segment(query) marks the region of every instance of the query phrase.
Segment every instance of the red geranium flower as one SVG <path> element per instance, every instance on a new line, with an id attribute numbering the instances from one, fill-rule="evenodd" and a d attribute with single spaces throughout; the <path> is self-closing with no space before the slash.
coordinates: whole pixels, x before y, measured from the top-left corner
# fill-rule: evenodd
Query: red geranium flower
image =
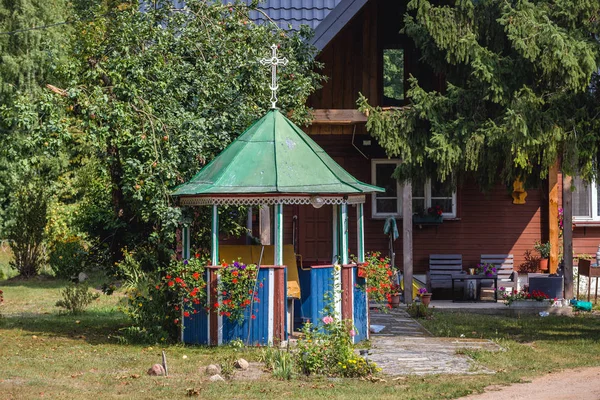
<path id="1" fill-rule="evenodd" d="M 168 281 L 168 283 L 167 283 L 169 287 L 173 287 L 174 286 L 174 282 L 172 281 Z"/>
<path id="2" fill-rule="evenodd" d="M 188 311 L 186 311 L 182 314 L 184 314 L 184 317 L 189 317 L 190 315 Z"/>
<path id="3" fill-rule="evenodd" d="M 253 320 L 257 319 L 256 318 L 256 315 L 252 315 L 251 318 Z"/>
<path id="4" fill-rule="evenodd" d="M 193 273 L 195 274 L 192 274 L 193 279 L 198 280 L 200 276 L 201 275 L 197 272 Z"/>

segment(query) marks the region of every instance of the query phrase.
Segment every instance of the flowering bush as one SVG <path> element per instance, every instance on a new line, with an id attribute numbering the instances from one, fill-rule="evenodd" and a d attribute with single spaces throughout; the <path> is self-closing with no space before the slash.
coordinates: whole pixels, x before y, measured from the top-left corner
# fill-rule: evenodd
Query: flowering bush
<path id="1" fill-rule="evenodd" d="M 305 375 L 318 374 L 332 376 L 357 377 L 371 375 L 378 370 L 375 364 L 367 361 L 353 352 L 352 337 L 356 335 L 356 331 L 350 322 L 335 319 L 331 316 L 325 316 L 322 320 L 320 326 L 315 326 L 309 323 L 304 326 L 303 331 L 304 335 L 298 340 L 296 358 L 296 363 Z"/>
<path id="2" fill-rule="evenodd" d="M 162 282 L 154 287 L 158 290 L 164 289 L 173 294 L 175 299 L 170 304 L 175 312 L 182 313 L 185 318 L 197 312 L 195 305 L 205 304 L 206 300 L 205 263 L 199 256 L 188 260 L 173 261 L 168 269 L 162 278 Z M 176 324 L 181 323 L 178 320 Z"/>
<path id="3" fill-rule="evenodd" d="M 380 303 L 388 303 L 391 299 L 391 295 L 396 293 L 394 287 L 392 286 L 391 279 L 393 272 L 389 262 L 389 258 L 381 256 L 379 252 L 374 252 L 366 254 L 365 262 L 358 271 L 358 276 L 366 279 L 366 284 L 359 287 L 364 289 L 369 296 L 369 300 Z"/>
<path id="4" fill-rule="evenodd" d="M 549 296 L 545 293 L 541 291 L 537 290 L 533 290 L 533 291 L 529 293 L 524 291 L 520 291 L 514 290 L 512 292 L 508 293 L 505 292 L 505 288 L 501 287 L 500 286 L 499 290 L 504 293 L 502 295 L 503 299 L 507 301 L 507 305 L 509 305 L 513 302 L 519 300 L 535 300 L 539 301 L 550 300 Z"/>
<path id="5" fill-rule="evenodd" d="M 225 316 L 231 320 L 241 324 L 244 320 L 244 315 L 247 308 L 253 303 L 259 303 L 258 293 L 255 290 L 258 273 L 258 267 L 254 264 L 246 264 L 236 261 L 231 264 L 222 263 L 222 268 L 218 270 L 219 280 L 217 287 L 218 293 L 222 296 L 221 301 L 212 305 L 219 313 L 220 315 Z M 251 318 L 255 319 L 256 315 L 252 313 Z M 259 283 L 258 287 L 262 287 L 263 283 Z"/>
<path id="6" fill-rule="evenodd" d="M 491 276 L 496 274 L 497 273 L 497 269 L 495 268 L 494 264 L 486 263 L 481 263 L 477 265 L 476 270 L 476 274 L 481 275 Z"/>
<path id="7" fill-rule="evenodd" d="M 164 269 L 158 271 L 157 276 L 147 281 L 140 281 L 137 286 L 129 290 L 127 306 L 123 311 L 132 319 L 134 326 L 130 331 L 136 333 L 136 339 L 147 342 L 157 342 L 171 340 L 176 341 L 179 336 L 182 316 L 187 317 L 197 312 L 194 305 L 206 305 L 206 291 L 205 272 L 206 258 L 197 255 L 193 259 L 180 261 L 174 260 Z"/>
<path id="8" fill-rule="evenodd" d="M 88 255 L 87 246 L 81 238 L 76 236 L 69 236 L 69 237 L 58 239 L 50 244 L 50 250 L 48 258 L 48 262 L 57 277 L 67 279 L 77 275 L 84 270 L 86 260 Z"/>
<path id="9" fill-rule="evenodd" d="M 443 212 L 443 210 L 441 206 L 439 205 L 435 205 L 437 206 L 430 207 L 427 211 L 428 215 L 435 216 L 437 217 L 442 216 Z"/>

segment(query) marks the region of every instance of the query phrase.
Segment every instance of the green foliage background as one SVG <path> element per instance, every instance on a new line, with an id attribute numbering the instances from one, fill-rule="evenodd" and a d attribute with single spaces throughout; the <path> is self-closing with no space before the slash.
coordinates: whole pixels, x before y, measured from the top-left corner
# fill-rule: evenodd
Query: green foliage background
<path id="1" fill-rule="evenodd" d="M 279 43 L 280 53 L 291 61 L 280 73 L 279 106 L 298 123 L 308 121 L 305 99 L 319 86 L 321 77 L 316 73 L 313 50 L 304 40 L 309 32 L 288 35 L 271 25 L 256 26 L 248 18 L 249 7 L 241 4 L 224 5 L 197 0 L 187 1 L 185 8 L 177 9 L 168 1 L 148 2 L 141 10 L 137 1 L 106 1 L 47 4 L 54 12 L 44 24 L 71 16 L 71 23 L 34 32 L 39 41 L 30 44 L 44 54 L 46 43 L 61 51 L 60 61 L 50 53 L 55 74 L 38 74 L 34 84 L 29 79 L 12 94 L 13 102 L 2 105 L 0 125 L 3 129 L 0 159 L 0 186 L 3 204 L 10 206 L 11 194 L 22 179 L 19 170 L 34 170 L 52 199 L 47 231 L 52 241 L 74 236 L 84 237 L 92 246 L 91 253 L 105 252 L 112 264 L 121 260 L 123 248 L 144 248 L 144 269 L 153 269 L 168 262 L 174 249 L 175 233 L 182 215 L 170 193 L 175 186 L 186 181 L 241 133 L 270 106 L 269 70 L 258 63 L 259 59 L 270 55 L 270 44 Z M 21 82 L 19 77 L 27 72 L 24 61 L 20 74 L 4 72 L 5 63 L 0 65 L 5 81 Z M 207 229 L 206 216 L 200 208 L 192 217 L 196 220 L 195 226 Z M 225 232 L 240 232 L 242 228 L 232 221 L 233 226 L 222 226 Z M 5 27 L 12 29 L 13 15 L 4 14 Z M 3 226 L 10 226 L 11 215 L 4 215 Z M 31 5 L 39 14 L 43 8 Z"/>

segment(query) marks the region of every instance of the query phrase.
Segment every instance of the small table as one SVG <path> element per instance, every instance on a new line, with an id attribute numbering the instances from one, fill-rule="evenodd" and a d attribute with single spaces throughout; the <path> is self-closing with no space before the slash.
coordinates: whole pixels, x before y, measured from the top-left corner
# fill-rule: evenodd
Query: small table
<path id="1" fill-rule="evenodd" d="M 588 293 L 587 300 L 590 301 L 591 283 L 592 278 L 596 278 L 595 303 L 597 302 L 598 292 L 598 279 L 600 276 L 600 269 L 596 263 L 592 264 L 590 260 L 580 259 L 578 265 L 577 293 L 577 297 L 579 300 L 579 279 L 581 275 L 588 277 L 588 287 L 587 289 Z"/>
<path id="2" fill-rule="evenodd" d="M 498 279 L 498 275 L 478 275 L 456 274 L 451 274 L 452 286 L 452 290 L 453 302 L 458 301 L 454 298 L 455 288 L 455 281 L 478 280 L 478 281 L 485 280 L 494 280 L 494 299 L 497 303 L 498 297 L 498 285 L 497 281 Z M 476 300 L 477 299 L 481 302 L 481 284 L 478 284 Z"/>

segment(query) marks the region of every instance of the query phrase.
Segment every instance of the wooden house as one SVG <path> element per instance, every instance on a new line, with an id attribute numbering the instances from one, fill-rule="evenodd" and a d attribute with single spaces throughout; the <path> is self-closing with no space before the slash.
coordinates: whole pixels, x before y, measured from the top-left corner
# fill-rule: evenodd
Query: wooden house
<path id="1" fill-rule="evenodd" d="M 358 179 L 387 189 L 386 193 L 369 195 L 365 207 L 366 251 L 388 252 L 389 237 L 383 233 L 385 218 L 392 216 L 401 224 L 401 185 L 390 176 L 399 160 L 389 159 L 365 129 L 366 117 L 357 110 L 356 102 L 361 92 L 372 105 L 395 106 L 406 104 L 406 81 L 409 74 L 415 75 L 426 89 L 443 90 L 444 80 L 419 62 L 419 54 L 411 40 L 400 32 L 407 2 L 393 0 L 270 0 L 259 3 L 259 8 L 284 29 L 297 29 L 300 24 L 308 24 L 316 31 L 312 42 L 319 51 L 317 59 L 324 64 L 323 72 L 329 79 L 308 101 L 315 111 L 313 125 L 303 128 L 335 160 Z M 558 238 L 557 206 L 560 201 L 560 173 L 555 169 L 541 187 L 525 187 L 526 195 L 524 204 L 513 204 L 513 189 L 499 184 L 486 194 L 480 191 L 474 181 L 465 179 L 455 191 L 434 180 L 413 183 L 413 209 L 426 209 L 439 204 L 443 211 L 443 223 L 436 225 L 415 225 L 413 231 L 413 270 L 415 275 L 425 275 L 429 266 L 429 254 L 461 253 L 465 269 L 479 263 L 481 254 L 513 254 L 516 269 L 524 260 L 524 252 L 532 250 L 535 241 L 548 241 L 552 235 Z M 333 215 L 329 209 L 289 205 L 285 209 L 286 243 L 293 244 L 304 265 L 331 264 L 331 228 Z M 595 254 L 600 240 L 600 197 L 596 186 L 586 187 L 575 178 L 578 189 L 574 195 L 574 254 Z M 400 239 L 396 243 L 396 260 L 402 260 L 402 243 Z M 551 259 L 551 272 L 557 268 L 557 255 L 555 250 Z M 264 14 L 256 12 L 251 16 L 257 20 L 265 20 Z M 356 232 L 350 230 L 350 244 L 356 243 Z M 357 210 L 350 208 L 350 220 Z"/>

